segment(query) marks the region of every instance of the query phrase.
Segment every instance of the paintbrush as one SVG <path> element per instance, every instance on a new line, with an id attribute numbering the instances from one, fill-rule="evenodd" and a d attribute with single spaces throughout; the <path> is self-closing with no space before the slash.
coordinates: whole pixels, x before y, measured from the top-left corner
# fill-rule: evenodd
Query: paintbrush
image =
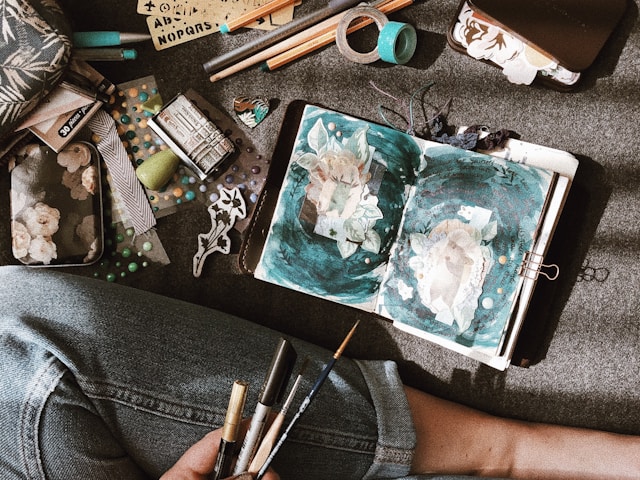
<path id="1" fill-rule="evenodd" d="M 301 404 L 298 410 L 279 439 L 257 474 L 256 480 L 260 480 L 264 475 L 268 469 L 273 459 L 286 440 L 290 432 L 316 395 L 337 361 L 340 357 L 351 339 L 360 321 L 358 320 L 347 335 L 338 349 L 337 349 L 332 358 L 327 364 L 319 375 L 311 389 Z"/>

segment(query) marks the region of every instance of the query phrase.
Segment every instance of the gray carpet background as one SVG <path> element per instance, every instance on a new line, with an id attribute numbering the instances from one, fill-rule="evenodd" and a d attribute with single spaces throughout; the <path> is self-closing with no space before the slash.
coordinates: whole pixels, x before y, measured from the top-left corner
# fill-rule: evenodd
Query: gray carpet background
<path id="1" fill-rule="evenodd" d="M 358 358 L 390 358 L 397 361 L 405 382 L 451 399 L 510 417 L 608 429 L 614 431 L 640 434 L 640 299 L 639 227 L 640 223 L 639 109 L 640 31 L 638 24 L 638 0 L 630 1 L 624 18 L 576 93 L 560 93 L 543 87 L 511 85 L 497 69 L 455 52 L 446 43 L 446 31 L 459 3 L 455 0 L 427 0 L 392 15 L 392 19 L 412 23 L 418 31 L 418 52 L 406 66 L 392 66 L 378 62 L 367 66 L 348 62 L 332 45 L 275 72 L 266 73 L 251 69 L 212 85 L 200 64 L 262 33 L 243 29 L 226 37 L 216 34 L 157 53 L 150 43 L 139 46 L 140 58 L 133 62 L 94 65 L 117 84 L 153 74 L 165 99 L 191 87 L 221 109 L 231 111 L 233 98 L 241 94 L 266 96 L 275 108 L 255 130 L 247 131 L 260 151 L 272 153 L 287 105 L 294 100 L 303 100 L 379 122 L 377 105 L 396 106 L 369 85 L 369 81 L 403 100 L 430 81 L 436 82 L 424 98 L 436 107 L 452 99 L 449 121 L 453 126 L 477 123 L 514 130 L 524 140 L 572 152 L 580 161 L 578 175 L 548 260 L 562 266 L 559 280 L 542 286 L 526 325 L 535 340 L 526 349 L 537 352 L 529 369 L 515 366 L 503 373 L 391 328 L 389 324 L 351 309 L 259 282 L 239 272 L 237 255 L 214 255 L 208 258 L 201 278 L 194 278 L 190 270 L 198 233 L 209 231 L 210 221 L 204 205 L 192 205 L 159 220 L 157 230 L 172 263 L 161 269 L 133 275 L 119 282 L 223 310 L 333 349 L 356 318 L 364 320 L 347 353 Z M 135 13 L 136 2 L 129 0 L 92 2 L 62 1 L 77 30 L 147 31 L 143 17 Z M 0 174 L 0 264 L 14 264 L 10 246 L 8 203 L 9 176 Z M 296 11 L 296 17 L 322 6 L 321 0 L 306 0 Z M 86 269 L 68 268 L 71 273 L 87 274 Z"/>

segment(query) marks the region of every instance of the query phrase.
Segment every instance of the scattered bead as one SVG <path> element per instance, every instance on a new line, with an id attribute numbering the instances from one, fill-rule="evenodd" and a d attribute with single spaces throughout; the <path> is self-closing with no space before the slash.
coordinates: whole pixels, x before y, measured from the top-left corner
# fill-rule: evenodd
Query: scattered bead
<path id="1" fill-rule="evenodd" d="M 153 245 L 151 242 L 147 241 L 143 243 L 142 247 L 144 251 L 150 251 L 153 249 Z"/>

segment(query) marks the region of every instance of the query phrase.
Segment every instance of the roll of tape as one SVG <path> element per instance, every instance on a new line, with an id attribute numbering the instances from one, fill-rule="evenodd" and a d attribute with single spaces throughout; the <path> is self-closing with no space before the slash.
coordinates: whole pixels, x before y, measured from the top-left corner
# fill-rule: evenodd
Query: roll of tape
<path id="1" fill-rule="evenodd" d="M 364 64 L 371 63 L 380 59 L 379 48 L 378 44 L 372 51 L 365 53 L 358 52 L 352 49 L 348 43 L 347 38 L 347 31 L 352 21 L 357 18 L 364 17 L 371 18 L 376 24 L 380 32 L 389 21 L 386 16 L 381 12 L 373 7 L 359 6 L 348 10 L 341 19 L 336 30 L 336 44 L 341 54 L 351 61 Z"/>
<path id="2" fill-rule="evenodd" d="M 400 22 L 388 22 L 382 28 L 379 35 L 377 47 L 380 58 L 384 61 L 396 64 L 405 64 L 410 60 L 415 52 L 417 43 L 417 35 L 413 26 L 409 24 Z"/>

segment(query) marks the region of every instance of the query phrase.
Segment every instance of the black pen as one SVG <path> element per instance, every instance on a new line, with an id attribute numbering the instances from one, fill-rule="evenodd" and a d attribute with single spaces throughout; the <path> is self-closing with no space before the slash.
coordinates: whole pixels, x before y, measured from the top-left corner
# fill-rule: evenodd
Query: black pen
<path id="1" fill-rule="evenodd" d="M 222 432 L 222 436 L 212 478 L 214 480 L 219 480 L 230 476 L 231 464 L 242 417 L 247 394 L 248 383 L 242 381 L 236 380 L 233 385 L 228 407 Z"/>
<path id="2" fill-rule="evenodd" d="M 273 405 L 281 399 L 284 387 L 287 383 L 297 356 L 293 347 L 288 340 L 281 338 L 276 349 L 262 387 L 259 399 L 248 430 L 241 448 L 233 473 L 235 475 L 245 472 L 254 456 L 261 439 L 267 421 Z"/>
<path id="3" fill-rule="evenodd" d="M 111 47 L 105 47 L 103 48 L 76 48 L 72 50 L 72 56 L 76 59 L 83 60 L 88 62 L 95 61 L 116 61 L 135 60 L 137 57 L 137 51 L 134 49 L 130 49 Z"/>
<path id="4" fill-rule="evenodd" d="M 354 6 L 362 0 L 329 0 L 326 7 L 294 20 L 282 26 L 263 34 L 242 46 L 216 57 L 204 63 L 203 67 L 206 73 L 211 74 L 243 59 L 263 49 L 265 49 L 284 39 L 289 37 L 330 17 L 331 16 Z"/>

